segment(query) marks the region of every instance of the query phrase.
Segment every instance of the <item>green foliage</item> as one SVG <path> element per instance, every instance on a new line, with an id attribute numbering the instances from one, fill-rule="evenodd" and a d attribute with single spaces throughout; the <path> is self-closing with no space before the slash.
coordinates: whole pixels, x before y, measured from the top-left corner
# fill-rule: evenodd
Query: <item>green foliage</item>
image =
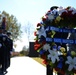
<path id="1" fill-rule="evenodd" d="M 20 55 L 23 56 L 24 56 L 28 55 L 29 51 L 28 47 L 27 49 L 26 46 L 23 46 L 23 48 L 21 52 L 20 50 Z"/>
<path id="2" fill-rule="evenodd" d="M 11 32 L 12 36 L 12 38 L 14 41 L 18 40 L 22 32 L 21 29 L 21 24 L 17 22 L 17 20 L 15 16 L 11 15 L 10 16 L 7 12 L 3 11 L 2 14 L 4 14 L 6 17 L 6 30 L 10 32 Z"/>
<path id="3" fill-rule="evenodd" d="M 28 51 L 22 50 L 21 52 L 20 50 L 20 55 L 24 56 L 28 55 Z"/>

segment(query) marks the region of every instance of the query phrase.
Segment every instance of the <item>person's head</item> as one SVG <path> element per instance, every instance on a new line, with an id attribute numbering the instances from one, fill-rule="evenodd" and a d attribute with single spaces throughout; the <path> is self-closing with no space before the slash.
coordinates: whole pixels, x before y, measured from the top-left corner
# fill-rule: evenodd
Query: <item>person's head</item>
<path id="1" fill-rule="evenodd" d="M 6 17 L 3 17 L 2 21 L 5 22 L 6 21 Z"/>

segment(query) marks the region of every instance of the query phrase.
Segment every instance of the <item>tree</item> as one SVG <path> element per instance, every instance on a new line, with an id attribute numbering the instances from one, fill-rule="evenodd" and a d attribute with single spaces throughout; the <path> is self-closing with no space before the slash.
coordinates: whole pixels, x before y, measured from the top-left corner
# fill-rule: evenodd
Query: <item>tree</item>
<path id="1" fill-rule="evenodd" d="M 34 29 L 35 31 L 34 25 L 28 22 L 24 27 L 23 27 L 28 39 L 28 41 L 33 40 L 34 34 L 33 36 L 34 32 Z"/>
<path id="2" fill-rule="evenodd" d="M 26 46 L 23 46 L 22 51 L 20 51 L 20 54 L 24 56 L 28 55 L 29 51 L 28 47 L 27 49 Z"/>
<path id="3" fill-rule="evenodd" d="M 6 30 L 10 32 L 11 32 L 12 36 L 12 38 L 14 41 L 18 40 L 21 35 L 22 31 L 21 30 L 21 24 L 17 22 L 17 20 L 15 16 L 14 15 L 10 15 L 6 12 L 4 10 L 1 14 L 1 15 L 5 15 L 6 19 Z"/>

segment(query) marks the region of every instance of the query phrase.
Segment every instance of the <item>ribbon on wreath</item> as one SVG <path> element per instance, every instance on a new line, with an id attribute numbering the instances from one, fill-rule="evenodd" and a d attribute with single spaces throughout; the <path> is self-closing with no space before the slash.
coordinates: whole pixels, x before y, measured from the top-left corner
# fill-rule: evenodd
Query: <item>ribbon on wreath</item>
<path id="1" fill-rule="evenodd" d="M 72 33 L 76 33 L 76 29 L 72 29 L 64 28 L 60 28 L 52 26 L 48 26 L 46 29 L 46 31 L 51 30 L 59 32 Z"/>
<path id="2" fill-rule="evenodd" d="M 51 38 L 47 37 L 46 40 L 48 42 L 52 42 L 61 43 L 72 44 L 76 44 L 76 40 L 72 39 L 67 39 L 55 38 Z"/>

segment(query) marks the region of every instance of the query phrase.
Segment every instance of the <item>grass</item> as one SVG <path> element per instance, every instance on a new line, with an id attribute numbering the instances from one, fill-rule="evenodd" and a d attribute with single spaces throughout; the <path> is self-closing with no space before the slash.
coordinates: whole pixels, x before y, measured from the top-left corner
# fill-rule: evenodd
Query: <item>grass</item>
<path id="1" fill-rule="evenodd" d="M 33 59 L 41 64 L 46 67 L 46 65 L 42 63 L 43 61 L 44 60 L 38 57 L 32 57 Z"/>
<path id="2" fill-rule="evenodd" d="M 41 62 L 44 60 L 38 57 L 32 57 L 33 59 L 41 64 L 46 67 L 46 65 Z M 54 72 L 56 72 L 55 69 Z M 74 75 L 76 75 L 75 73 Z"/>

